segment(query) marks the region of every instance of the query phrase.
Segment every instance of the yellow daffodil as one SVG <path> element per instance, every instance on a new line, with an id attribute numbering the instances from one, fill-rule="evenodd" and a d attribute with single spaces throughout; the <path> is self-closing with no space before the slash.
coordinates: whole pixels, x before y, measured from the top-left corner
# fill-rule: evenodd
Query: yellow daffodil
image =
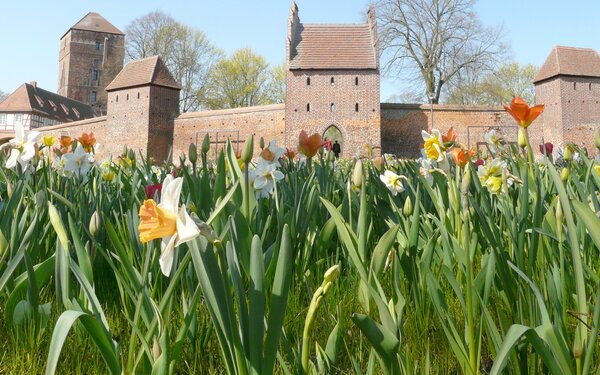
<path id="1" fill-rule="evenodd" d="M 429 133 L 423 130 L 422 135 L 424 142 L 423 150 L 427 158 L 440 162 L 445 159 L 445 149 L 443 143 L 442 136 L 439 130 L 434 129 Z"/>

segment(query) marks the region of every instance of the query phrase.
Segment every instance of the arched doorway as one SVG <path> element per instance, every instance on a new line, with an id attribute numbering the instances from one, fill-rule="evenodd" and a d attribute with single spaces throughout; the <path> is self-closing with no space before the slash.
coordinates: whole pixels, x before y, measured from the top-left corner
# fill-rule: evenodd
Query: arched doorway
<path id="1" fill-rule="evenodd" d="M 333 145 L 336 141 L 339 143 L 342 154 L 344 150 L 343 142 L 343 138 L 342 133 L 338 127 L 334 125 L 330 125 L 325 131 L 323 135 L 323 139 L 329 139 Z"/>

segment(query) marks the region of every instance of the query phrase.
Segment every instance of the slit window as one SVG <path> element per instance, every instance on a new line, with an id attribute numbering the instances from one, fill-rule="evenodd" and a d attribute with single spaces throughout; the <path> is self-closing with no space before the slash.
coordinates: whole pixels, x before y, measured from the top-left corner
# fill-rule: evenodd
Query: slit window
<path id="1" fill-rule="evenodd" d="M 331 77 L 330 81 L 332 86 L 333 85 L 335 84 L 335 78 L 333 77 Z"/>
<path id="2" fill-rule="evenodd" d="M 117 94 L 116 96 L 116 100 L 114 100 L 118 103 L 119 98 Z"/>
<path id="3" fill-rule="evenodd" d="M 335 105 L 336 104 L 332 103 L 330 105 L 330 111 L 333 112 L 335 111 Z"/>
<path id="4" fill-rule="evenodd" d="M 355 77 L 355 85 L 358 86 L 359 82 L 359 78 L 357 77 Z"/>
<path id="5" fill-rule="evenodd" d="M 137 99 L 140 99 L 140 92 L 138 92 L 137 95 Z"/>
<path id="6" fill-rule="evenodd" d="M 126 95 L 126 100 L 129 100 L 129 94 Z"/>
<path id="7" fill-rule="evenodd" d="M 306 107 L 306 111 L 309 112 L 310 112 L 310 103 L 307 103 Z"/>
<path id="8" fill-rule="evenodd" d="M 589 91 L 593 90 L 592 89 L 592 83 L 589 83 Z"/>
<path id="9" fill-rule="evenodd" d="M 355 112 L 359 112 L 359 103 L 355 103 Z"/>
<path id="10" fill-rule="evenodd" d="M 310 77 L 307 77 L 307 81 L 306 82 L 308 87 L 311 83 Z"/>
<path id="11" fill-rule="evenodd" d="M 573 85 L 574 90 L 577 90 L 576 86 L 576 82 L 574 82 Z"/>

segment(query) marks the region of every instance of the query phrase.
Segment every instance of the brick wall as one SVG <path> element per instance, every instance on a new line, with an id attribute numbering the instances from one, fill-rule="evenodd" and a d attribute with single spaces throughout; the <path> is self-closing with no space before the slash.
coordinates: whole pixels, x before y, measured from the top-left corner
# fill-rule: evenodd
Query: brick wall
<path id="1" fill-rule="evenodd" d="M 280 147 L 284 144 L 285 116 L 285 105 L 279 104 L 261 106 L 222 110 L 216 110 L 203 112 L 185 113 L 176 118 L 174 122 L 173 153 L 176 161 L 179 155 L 187 154 L 189 145 L 193 143 L 200 147 L 207 132 L 211 139 L 211 157 L 215 156 L 215 151 L 223 147 L 229 137 L 235 145 L 241 148 L 248 137 L 255 135 L 255 151 L 259 150 L 258 141 L 261 136 L 268 142 L 275 139 Z M 297 139 L 291 142 L 291 146 L 296 147 Z"/>
<path id="2" fill-rule="evenodd" d="M 458 133 L 458 141 L 465 144 L 469 147 L 482 147 L 484 140 L 484 134 L 493 129 L 503 134 L 507 141 L 516 142 L 518 128 L 512 118 L 501 108 L 489 108 L 474 106 L 464 106 L 442 105 L 433 105 L 433 127 L 440 130 L 444 135 L 452 126 Z M 381 136 L 382 152 L 396 154 L 402 157 L 418 157 L 422 142 L 421 131 L 426 130 L 432 126 L 430 110 L 430 105 L 381 103 Z M 534 146 L 539 143 L 538 136 L 533 136 L 531 141 Z M 535 124 L 530 129 L 534 128 Z"/>
<path id="3" fill-rule="evenodd" d="M 380 81 L 379 72 L 375 70 L 336 71 L 294 70 L 288 72 L 286 80 L 285 137 L 285 143 L 289 146 L 295 146 L 299 135 L 302 130 L 306 130 L 308 134 L 317 133 L 323 136 L 326 130 L 333 125 L 341 131 L 343 141 L 341 147 L 343 157 L 351 157 L 358 151 L 363 150 L 365 143 L 371 144 L 377 154 L 380 150 L 381 139 L 380 124 Z M 335 81 L 331 83 L 332 76 Z M 358 103 L 358 112 L 356 107 Z"/>

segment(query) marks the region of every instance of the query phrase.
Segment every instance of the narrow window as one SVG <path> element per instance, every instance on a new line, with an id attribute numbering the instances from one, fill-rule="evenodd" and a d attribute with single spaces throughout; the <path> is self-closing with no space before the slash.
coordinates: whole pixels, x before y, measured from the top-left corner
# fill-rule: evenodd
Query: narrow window
<path id="1" fill-rule="evenodd" d="M 335 111 L 335 107 L 334 103 L 331 103 L 330 106 L 330 111 L 333 112 Z"/>
<path id="2" fill-rule="evenodd" d="M 355 112 L 359 112 L 359 104 L 357 103 L 355 103 Z"/>
<path id="3" fill-rule="evenodd" d="M 138 92 L 137 95 L 137 99 L 140 99 L 140 92 Z"/>
<path id="4" fill-rule="evenodd" d="M 21 124 L 22 124 L 23 119 L 23 115 L 21 114 L 15 114 L 15 118 L 14 122 L 16 125 Z"/>
<path id="5" fill-rule="evenodd" d="M 335 84 L 335 80 L 334 77 L 331 77 L 331 81 L 330 79 L 331 83 L 331 85 L 334 85 Z"/>
<path id="6" fill-rule="evenodd" d="M 576 86 L 576 82 L 574 82 L 573 85 L 574 90 L 577 90 Z"/>
<path id="7" fill-rule="evenodd" d="M 92 79 L 93 81 L 97 81 L 99 76 L 99 71 L 96 69 L 95 68 L 92 72 Z"/>
<path id="8" fill-rule="evenodd" d="M 129 94 L 126 95 L 126 100 L 129 100 Z"/>
<path id="9" fill-rule="evenodd" d="M 307 77 L 307 85 L 310 85 L 311 83 L 310 77 Z"/>
<path id="10" fill-rule="evenodd" d="M 306 107 L 306 111 L 309 112 L 310 112 L 310 103 L 307 103 Z"/>
<path id="11" fill-rule="evenodd" d="M 357 77 L 355 77 L 355 85 L 358 86 L 359 78 Z"/>
<path id="12" fill-rule="evenodd" d="M 116 96 L 116 100 L 114 100 L 118 103 L 119 98 L 117 94 Z"/>
<path id="13" fill-rule="evenodd" d="M 90 98 L 91 103 L 95 103 L 97 99 L 97 93 L 96 91 L 92 91 L 91 94 L 91 98 Z"/>
<path id="14" fill-rule="evenodd" d="M 95 49 L 96 51 L 100 51 L 100 45 L 101 47 L 100 41 L 96 41 L 95 44 Z"/>
<path id="15" fill-rule="evenodd" d="M 592 83 L 589 83 L 589 91 L 593 90 L 592 89 Z"/>

